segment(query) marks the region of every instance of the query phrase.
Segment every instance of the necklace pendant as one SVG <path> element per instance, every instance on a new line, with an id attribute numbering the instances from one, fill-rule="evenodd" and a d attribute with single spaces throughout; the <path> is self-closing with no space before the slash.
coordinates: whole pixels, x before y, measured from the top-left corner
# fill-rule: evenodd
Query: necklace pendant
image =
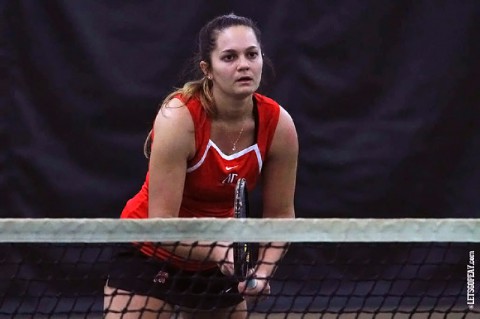
<path id="1" fill-rule="evenodd" d="M 244 131 L 245 125 L 245 120 L 240 131 L 236 139 L 235 140 L 234 142 L 233 140 L 232 147 L 232 152 L 233 154 L 236 150 L 236 146 L 240 139 Z"/>

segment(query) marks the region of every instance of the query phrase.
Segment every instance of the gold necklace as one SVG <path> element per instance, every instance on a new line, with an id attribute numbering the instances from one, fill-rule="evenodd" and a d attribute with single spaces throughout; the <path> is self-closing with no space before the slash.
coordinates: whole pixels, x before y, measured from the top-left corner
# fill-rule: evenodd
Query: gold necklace
<path id="1" fill-rule="evenodd" d="M 236 146 L 243 133 L 245 127 L 245 123 L 246 121 L 244 120 L 242 127 L 236 139 L 232 144 L 232 152 L 235 152 L 236 150 Z"/>

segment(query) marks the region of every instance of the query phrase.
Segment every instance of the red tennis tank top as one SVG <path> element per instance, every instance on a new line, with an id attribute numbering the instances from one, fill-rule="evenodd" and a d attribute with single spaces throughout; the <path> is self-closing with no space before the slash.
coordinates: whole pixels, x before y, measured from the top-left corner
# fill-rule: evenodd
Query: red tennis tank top
<path id="1" fill-rule="evenodd" d="M 180 95 L 176 97 L 184 102 L 192 117 L 195 129 L 195 138 L 196 152 L 194 156 L 187 164 L 187 171 L 182 202 L 179 213 L 179 217 L 207 217 L 224 218 L 233 217 L 234 188 L 238 178 L 246 178 L 247 186 L 250 191 L 255 187 L 261 174 L 263 163 L 272 141 L 278 123 L 280 108 L 276 101 L 256 93 L 254 97 L 256 104 L 257 112 L 256 143 L 236 153 L 229 155 L 224 154 L 210 138 L 211 122 L 197 98 L 192 98 L 187 101 Z M 131 199 L 127 203 L 121 214 L 121 218 L 148 218 L 148 189 L 149 177 L 148 172 L 145 181 L 140 191 Z M 154 255 L 187 270 L 195 270 L 209 268 L 216 266 L 215 264 L 186 260 L 160 248 L 155 249 L 152 244 L 143 244 L 141 250 L 148 255 Z"/>

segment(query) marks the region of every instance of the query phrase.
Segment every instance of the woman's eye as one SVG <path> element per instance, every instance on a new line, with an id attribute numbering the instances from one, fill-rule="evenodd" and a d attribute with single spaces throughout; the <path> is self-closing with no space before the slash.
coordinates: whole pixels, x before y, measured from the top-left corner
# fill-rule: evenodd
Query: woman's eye
<path id="1" fill-rule="evenodd" d="M 256 58 L 258 56 L 258 52 L 251 52 L 247 54 L 248 57 L 252 59 Z"/>
<path id="2" fill-rule="evenodd" d="M 232 61 L 234 59 L 234 55 L 226 55 L 224 56 L 223 56 L 222 60 L 227 61 Z"/>

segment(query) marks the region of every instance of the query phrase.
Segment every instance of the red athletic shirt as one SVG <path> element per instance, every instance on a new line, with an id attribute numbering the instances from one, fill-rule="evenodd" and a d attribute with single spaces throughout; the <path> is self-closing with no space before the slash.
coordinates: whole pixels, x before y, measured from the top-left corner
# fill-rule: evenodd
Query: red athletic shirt
<path id="1" fill-rule="evenodd" d="M 280 108 L 278 104 L 271 99 L 259 94 L 254 94 L 254 107 L 256 107 L 256 143 L 236 153 L 229 155 L 224 154 L 210 138 L 211 120 L 206 114 L 198 98 L 192 98 L 186 102 L 182 95 L 175 96 L 183 101 L 190 112 L 194 123 L 196 152 L 194 156 L 187 164 L 187 171 L 182 202 L 179 213 L 179 217 L 209 217 L 224 218 L 233 217 L 234 188 L 238 179 L 244 177 L 247 181 L 247 186 L 250 191 L 255 187 L 261 173 L 263 163 L 272 141 L 278 123 Z M 140 191 L 131 199 L 127 203 L 120 218 L 148 218 L 148 192 L 149 174 L 147 173 L 146 179 Z M 189 270 L 195 270 L 214 267 L 213 263 L 202 263 L 185 260 L 162 249 L 156 249 L 150 244 L 143 244 L 142 251 L 148 255 L 155 255 L 161 259 L 166 260 L 182 268 Z"/>

